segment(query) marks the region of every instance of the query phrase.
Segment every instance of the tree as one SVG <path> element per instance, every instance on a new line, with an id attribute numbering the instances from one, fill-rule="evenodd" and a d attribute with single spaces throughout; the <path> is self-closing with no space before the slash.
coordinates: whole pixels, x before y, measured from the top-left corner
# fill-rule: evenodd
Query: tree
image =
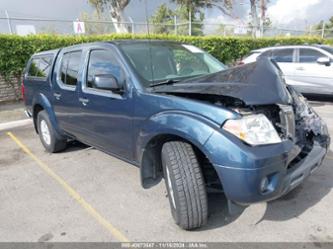
<path id="1" fill-rule="evenodd" d="M 107 19 L 101 14 L 96 11 L 95 11 L 91 14 L 86 13 L 88 12 L 81 12 L 79 19 L 79 20 L 84 22 L 85 24 L 85 33 L 90 35 L 97 34 L 102 34 L 111 33 L 113 29 L 109 24 L 102 21 L 110 21 L 110 19 Z"/>
<path id="2" fill-rule="evenodd" d="M 266 27 L 267 27 L 271 26 L 271 22 L 269 18 L 266 17 L 267 4 L 268 4 L 270 0 L 249 0 L 250 2 L 250 9 L 251 23 L 250 27 L 252 28 L 252 35 L 253 37 L 257 37 L 259 35 L 263 35 L 264 29 Z M 257 9 L 260 8 L 260 17 L 259 17 Z"/>
<path id="3" fill-rule="evenodd" d="M 175 10 L 168 8 L 166 4 L 162 4 L 156 11 L 154 15 L 149 20 L 154 24 L 153 29 L 153 33 L 162 33 L 166 34 L 175 33 L 177 29 L 177 34 L 186 35 L 189 33 L 189 28 L 186 23 L 189 16 L 189 12 L 185 6 L 180 6 Z M 192 30 L 191 35 L 203 35 L 203 26 L 202 22 L 204 18 L 204 14 L 200 11 L 196 13 L 191 12 Z M 174 21 L 176 15 L 177 22 L 182 24 L 175 27 Z"/>
<path id="4" fill-rule="evenodd" d="M 214 6 L 218 8 L 223 12 L 226 14 L 229 14 L 229 12 L 232 7 L 234 0 L 171 0 L 181 6 L 185 6 L 187 9 L 187 11 L 197 12 L 200 9 L 206 7 L 210 8 Z"/>
<path id="5" fill-rule="evenodd" d="M 154 15 L 150 18 L 150 21 L 154 24 L 153 28 L 153 32 L 156 33 L 160 33 L 169 34 L 173 32 L 175 27 L 173 26 L 174 22 L 174 17 L 176 14 L 176 12 L 168 8 L 166 4 L 163 4 L 159 6 Z"/>
<path id="6" fill-rule="evenodd" d="M 328 21 L 324 22 L 323 20 L 321 21 L 316 25 L 315 25 L 314 29 L 317 31 L 322 32 L 324 27 L 324 36 L 330 35 L 331 37 L 333 34 L 333 15 Z"/>
<path id="7" fill-rule="evenodd" d="M 115 29 L 117 33 L 128 33 L 129 31 L 129 26 L 126 22 L 126 20 L 124 12 L 125 7 L 129 4 L 130 0 L 88 0 L 91 5 L 95 8 L 99 16 L 100 15 L 104 13 L 109 13 L 111 19 L 114 25 Z"/>
<path id="8" fill-rule="evenodd" d="M 184 23 L 189 22 L 189 17 L 191 21 L 191 35 L 196 36 L 203 35 L 203 21 L 205 17 L 204 13 L 202 11 L 198 10 L 194 12 L 194 11 L 189 12 L 187 7 L 185 6 L 181 6 L 177 8 L 176 12 L 177 18 L 178 16 L 179 23 L 183 23 L 183 24 L 177 27 L 177 34 L 188 35 L 190 26 Z"/>
<path id="9" fill-rule="evenodd" d="M 233 0 L 171 0 L 179 5 L 177 13 L 180 17 L 180 20 L 190 22 L 191 20 L 191 35 L 203 35 L 203 27 L 202 23 L 204 19 L 204 13 L 201 8 L 210 8 L 214 6 L 221 10 L 224 14 L 229 15 L 230 10 L 232 7 Z M 185 34 L 189 34 L 189 27 L 181 26 L 179 29 L 181 34 L 186 30 Z"/>

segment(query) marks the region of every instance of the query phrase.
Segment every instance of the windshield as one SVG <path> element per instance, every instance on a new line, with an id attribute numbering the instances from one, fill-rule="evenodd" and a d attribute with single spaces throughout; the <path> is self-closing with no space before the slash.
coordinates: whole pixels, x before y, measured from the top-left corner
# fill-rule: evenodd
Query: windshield
<path id="1" fill-rule="evenodd" d="M 328 52 L 333 55 L 333 47 L 327 46 L 321 46 L 322 49 Z"/>
<path id="2" fill-rule="evenodd" d="M 185 79 L 191 77 L 213 73 L 226 69 L 226 66 L 212 56 L 198 48 L 191 45 L 164 42 L 140 42 L 138 43 L 129 43 L 120 45 L 121 48 L 134 68 L 140 76 L 144 79 L 142 83 L 144 87 L 148 87 L 155 83 L 170 80 Z"/>

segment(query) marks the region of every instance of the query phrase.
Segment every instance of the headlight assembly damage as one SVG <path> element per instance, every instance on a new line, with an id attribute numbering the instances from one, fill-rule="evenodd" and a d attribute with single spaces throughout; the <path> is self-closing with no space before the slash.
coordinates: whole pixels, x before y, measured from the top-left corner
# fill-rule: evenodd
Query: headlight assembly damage
<path id="1" fill-rule="evenodd" d="M 292 103 L 289 105 L 280 105 L 261 107 L 260 106 L 244 109 L 233 109 L 243 116 L 240 119 L 228 120 L 223 124 L 223 129 L 236 136 L 247 144 L 254 146 L 259 145 L 279 143 L 284 140 L 290 139 L 302 146 L 311 143 L 315 140 L 324 147 L 327 148 L 330 141 L 326 124 L 309 105 L 304 97 L 291 88 L 289 88 L 292 98 Z"/>

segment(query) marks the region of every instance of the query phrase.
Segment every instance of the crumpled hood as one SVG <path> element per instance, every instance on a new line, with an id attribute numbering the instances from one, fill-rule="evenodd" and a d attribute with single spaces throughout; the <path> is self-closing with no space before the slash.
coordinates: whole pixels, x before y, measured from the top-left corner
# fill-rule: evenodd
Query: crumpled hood
<path id="1" fill-rule="evenodd" d="M 163 85 L 155 87 L 152 91 L 159 93 L 184 93 L 207 94 L 226 96 L 237 98 L 241 100 L 248 105 L 284 104 L 290 103 L 290 96 L 286 88 L 285 83 L 280 70 L 269 58 L 263 58 L 254 63 L 236 67 L 212 74 L 200 77 L 190 79 L 179 82 L 172 85 Z"/>

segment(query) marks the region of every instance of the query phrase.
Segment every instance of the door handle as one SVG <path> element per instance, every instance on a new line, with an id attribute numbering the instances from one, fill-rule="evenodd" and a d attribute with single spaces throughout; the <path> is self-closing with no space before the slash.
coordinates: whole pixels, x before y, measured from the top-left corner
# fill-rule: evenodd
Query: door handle
<path id="1" fill-rule="evenodd" d="M 85 107 L 89 101 L 89 99 L 85 98 L 79 98 L 79 100 Z"/>
<path id="2" fill-rule="evenodd" d="M 53 93 L 54 97 L 58 100 L 60 99 L 61 95 L 60 93 Z"/>
<path id="3" fill-rule="evenodd" d="M 297 67 L 296 70 L 298 70 L 303 71 L 304 69 L 304 67 Z"/>

